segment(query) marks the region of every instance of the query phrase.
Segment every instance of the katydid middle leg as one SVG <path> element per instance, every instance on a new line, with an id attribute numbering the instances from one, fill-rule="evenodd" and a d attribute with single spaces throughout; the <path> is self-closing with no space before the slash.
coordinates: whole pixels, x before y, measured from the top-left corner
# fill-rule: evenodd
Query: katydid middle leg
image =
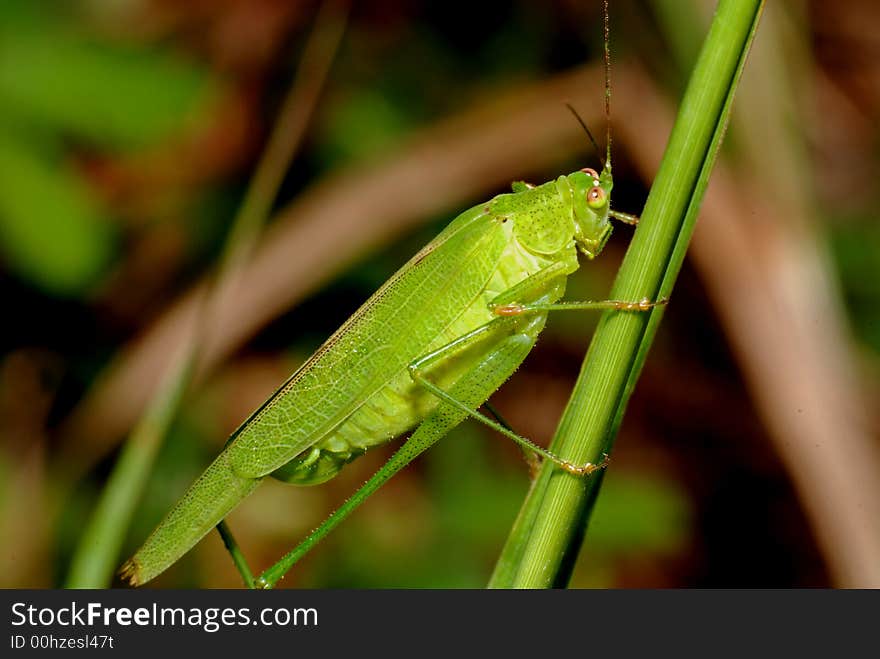
<path id="1" fill-rule="evenodd" d="M 668 302 L 665 298 L 652 302 L 646 298 L 636 302 L 617 300 L 546 303 L 540 301 L 519 303 L 506 301 L 538 298 L 553 285 L 555 279 L 560 277 L 562 264 L 555 264 L 532 275 L 495 298 L 488 307 L 499 317 L 412 362 L 409 367 L 410 374 L 414 381 L 440 399 L 464 412 L 517 443 L 534 454 L 549 460 L 572 475 L 586 476 L 608 465 L 608 455 L 598 464 L 589 463 L 577 465 L 556 455 L 515 432 L 507 425 L 491 419 L 476 409 L 471 409 L 425 376 L 424 371 L 476 343 L 500 321 L 505 320 L 515 321 L 513 317 L 520 317 L 561 310 L 614 310 L 644 312 Z"/>
<path id="2" fill-rule="evenodd" d="M 541 464 L 541 460 L 538 455 L 524 447 L 520 447 L 529 470 L 530 480 L 534 481 L 537 477 Z M 508 423 L 497 409 L 487 401 L 482 407 L 486 408 L 495 420 L 508 430 L 514 432 L 513 427 Z"/>
<path id="3" fill-rule="evenodd" d="M 512 303 L 492 306 L 492 312 L 500 316 L 518 316 L 531 313 L 540 313 L 552 311 L 584 311 L 611 310 L 645 312 L 649 311 L 655 307 L 664 306 L 668 303 L 668 298 L 661 298 L 653 302 L 648 297 L 637 301 L 615 300 L 587 301 L 564 301 L 556 303 Z"/>
<path id="4" fill-rule="evenodd" d="M 432 382 L 423 373 L 434 365 L 452 357 L 457 353 L 466 349 L 482 339 L 484 334 L 497 328 L 510 319 L 499 317 L 416 360 L 409 365 L 409 372 L 414 381 L 445 403 L 456 408 L 461 412 L 478 420 L 532 452 L 551 461 L 569 473 L 579 476 L 587 475 L 606 466 L 607 459 L 598 464 L 589 463 L 577 465 L 563 459 L 480 412 Z"/>

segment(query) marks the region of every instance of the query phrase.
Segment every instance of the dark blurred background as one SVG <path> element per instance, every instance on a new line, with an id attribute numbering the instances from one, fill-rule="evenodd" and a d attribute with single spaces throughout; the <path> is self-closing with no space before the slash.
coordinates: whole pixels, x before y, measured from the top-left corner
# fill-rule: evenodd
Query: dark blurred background
<path id="1" fill-rule="evenodd" d="M 880 586 L 880 488 L 876 405 L 880 375 L 880 226 L 877 215 L 880 5 L 870 0 L 768 3 L 688 260 L 625 418 L 572 587 Z M 6 0 L 0 4 L 0 289 L 5 310 L 0 353 L 0 586 L 61 586 L 82 533 L 126 439 L 192 324 L 195 288 L 216 268 L 224 240 L 315 25 L 321 3 L 277 0 L 153 0 L 45 2 Z M 563 104 L 571 101 L 597 135 L 604 135 L 601 3 L 592 1 L 443 3 L 387 0 L 354 4 L 303 141 L 240 283 L 211 322 L 211 346 L 152 467 L 116 565 L 136 548 L 239 423 L 397 268 L 462 210 L 507 189 L 511 180 L 541 181 L 586 166 L 599 167 L 598 157 Z M 289 574 L 283 585 L 301 587 L 482 587 L 528 488 L 528 469 L 516 447 L 469 421 L 391 482 Z M 715 3 L 682 0 L 612 1 L 614 208 L 639 213 Z M 299 489 L 268 481 L 230 517 L 230 524 L 254 568 L 266 568 L 340 504 L 390 453 L 377 448 L 323 487 Z M 569 394 L 596 318 L 559 314 L 521 370 L 492 400 L 521 434 L 548 442 Z M 154 583 L 159 587 L 235 587 L 241 582 L 215 533 Z M 568 288 L 572 300 L 605 297 L 632 230 L 621 226 L 601 258 L 581 269 Z"/>

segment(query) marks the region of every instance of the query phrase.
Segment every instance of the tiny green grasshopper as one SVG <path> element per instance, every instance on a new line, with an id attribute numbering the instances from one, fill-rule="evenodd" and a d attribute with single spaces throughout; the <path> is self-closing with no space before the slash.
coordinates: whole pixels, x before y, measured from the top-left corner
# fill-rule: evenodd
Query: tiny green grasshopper
<path id="1" fill-rule="evenodd" d="M 237 429 L 219 455 L 124 566 L 121 574 L 136 586 L 152 579 L 185 554 L 268 476 L 299 486 L 325 482 L 371 447 L 390 441 L 415 428 L 408 440 L 375 475 L 306 540 L 260 578 L 259 585 L 271 588 L 288 568 L 382 484 L 470 415 L 575 476 L 587 476 L 606 463 L 577 465 L 538 446 L 477 410 L 515 371 L 536 343 L 550 311 L 609 309 L 643 312 L 664 300 L 562 302 L 568 276 L 579 268 L 578 251 L 591 260 L 600 254 L 612 231 L 611 218 L 635 224 L 635 217 L 610 210 L 611 179 L 610 132 L 602 172 L 586 168 L 537 186 L 514 182 L 512 193 L 501 194 L 462 213 L 371 296 L 277 391 Z M 610 88 L 606 79 L 606 114 Z M 608 68 L 606 5 L 606 73 Z"/>

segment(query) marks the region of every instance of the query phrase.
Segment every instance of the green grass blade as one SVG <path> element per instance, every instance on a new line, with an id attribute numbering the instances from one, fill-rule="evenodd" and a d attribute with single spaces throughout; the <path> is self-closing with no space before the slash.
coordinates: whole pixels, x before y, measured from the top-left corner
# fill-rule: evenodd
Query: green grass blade
<path id="1" fill-rule="evenodd" d="M 224 243 L 215 277 L 201 302 L 197 326 L 189 340 L 179 348 L 178 355 L 164 376 L 157 393 L 125 443 L 95 510 L 79 540 L 65 583 L 66 588 L 97 588 L 109 586 L 119 561 L 119 554 L 135 508 L 148 479 L 156 456 L 188 389 L 205 341 L 211 338 L 209 324 L 214 310 L 247 259 L 267 219 L 278 190 L 306 132 L 314 108 L 326 80 L 347 23 L 348 11 L 345 2 L 326 2 L 316 21 L 316 25 L 301 59 L 298 71 L 244 198 Z M 226 528 L 220 532 L 245 585 L 253 586 L 253 577 L 231 535 Z"/>
<path id="2" fill-rule="evenodd" d="M 730 107 L 763 6 L 762 0 L 721 0 L 690 80 L 662 162 L 637 229 L 619 271 L 611 295 L 612 299 L 657 299 L 670 294 L 682 263 L 729 115 Z M 551 446 L 554 452 L 577 464 L 601 461 L 603 453 L 609 452 L 623 413 L 663 313 L 662 307 L 648 314 L 605 312 L 602 316 L 567 407 Z M 489 586 L 497 588 L 546 588 L 566 585 L 586 529 L 586 523 L 602 482 L 601 474 L 583 481 L 545 464 L 529 493 L 496 566 Z"/>
<path id="3" fill-rule="evenodd" d="M 141 493 L 145 487 L 162 439 L 168 430 L 191 375 L 193 360 L 182 354 L 166 377 L 164 386 L 130 435 L 123 447 L 95 508 L 79 540 L 64 584 L 65 588 L 90 588 L 109 587 L 118 560 L 118 555 Z"/>

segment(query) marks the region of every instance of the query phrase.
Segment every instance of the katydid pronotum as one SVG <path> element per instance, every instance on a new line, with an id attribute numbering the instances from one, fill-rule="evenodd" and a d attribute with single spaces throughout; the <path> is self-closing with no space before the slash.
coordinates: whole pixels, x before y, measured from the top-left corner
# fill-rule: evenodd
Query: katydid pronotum
<path id="1" fill-rule="evenodd" d="M 600 173 L 588 167 L 537 186 L 514 182 L 512 193 L 501 194 L 462 213 L 371 296 L 231 437 L 220 454 L 191 487 L 121 571 L 134 586 L 146 583 L 174 563 L 225 517 L 268 476 L 296 485 L 320 484 L 336 475 L 342 467 L 371 448 L 414 430 L 408 440 L 370 480 L 295 549 L 258 579 L 259 586 L 270 587 L 306 552 L 392 476 L 468 417 L 476 418 L 574 476 L 582 477 L 604 467 L 606 463 L 577 465 L 538 446 L 477 410 L 511 376 L 533 347 L 550 311 L 609 309 L 631 312 L 646 311 L 665 300 L 562 302 L 567 277 L 579 268 L 578 251 L 591 260 L 601 252 L 611 233 L 611 218 L 634 224 L 635 217 L 610 210 L 612 179 L 609 129 L 605 161 Z M 609 107 L 607 8 L 605 4 L 606 115 Z"/>

